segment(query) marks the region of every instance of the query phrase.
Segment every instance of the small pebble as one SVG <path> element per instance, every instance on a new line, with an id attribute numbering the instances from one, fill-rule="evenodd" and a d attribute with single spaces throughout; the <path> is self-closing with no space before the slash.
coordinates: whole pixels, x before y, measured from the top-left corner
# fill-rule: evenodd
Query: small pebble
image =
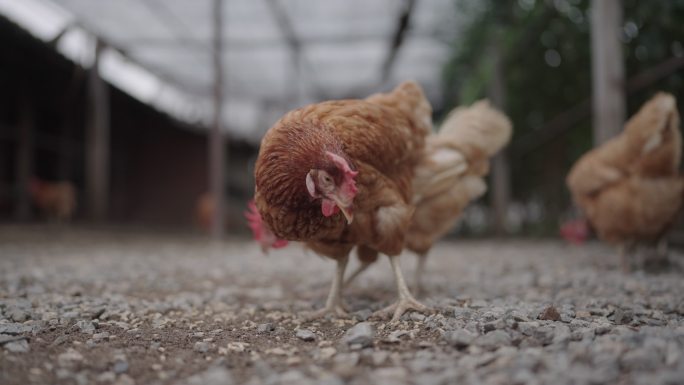
<path id="1" fill-rule="evenodd" d="M 313 341 L 316 339 L 316 335 L 311 331 L 307 329 L 298 329 L 296 332 L 296 337 L 304 341 Z"/>

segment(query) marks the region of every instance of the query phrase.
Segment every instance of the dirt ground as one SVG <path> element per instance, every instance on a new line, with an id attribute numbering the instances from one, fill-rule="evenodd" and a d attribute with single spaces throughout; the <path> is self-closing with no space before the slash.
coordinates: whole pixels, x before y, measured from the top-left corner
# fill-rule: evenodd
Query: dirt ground
<path id="1" fill-rule="evenodd" d="M 625 275 L 618 268 L 618 259 L 613 250 L 595 242 L 579 248 L 556 241 L 492 240 L 444 242 L 434 249 L 428 261 L 424 302 L 435 310 L 430 314 L 408 313 L 397 323 L 374 319 L 369 314 L 393 302 L 396 294 L 388 261 L 381 260 L 344 292 L 351 316 L 307 322 L 300 316 L 305 312 L 322 306 L 335 265 L 294 245 L 264 257 L 254 243 L 239 239 L 215 243 L 201 236 L 47 226 L 0 226 L 0 384 L 239 384 L 435 384 L 462 383 L 513 384 L 582 384 L 611 383 L 684 384 L 684 279 L 681 270 L 673 268 L 653 274 L 640 271 Z M 402 257 L 403 270 L 410 282 L 416 258 L 408 253 Z M 679 262 L 682 256 L 675 251 L 670 257 Z"/>

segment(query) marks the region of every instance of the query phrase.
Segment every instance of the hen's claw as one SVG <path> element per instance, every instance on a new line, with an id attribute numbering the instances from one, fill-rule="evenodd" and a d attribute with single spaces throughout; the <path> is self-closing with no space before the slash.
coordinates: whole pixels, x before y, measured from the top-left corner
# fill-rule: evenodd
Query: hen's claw
<path id="1" fill-rule="evenodd" d="M 395 278 L 399 296 L 399 300 L 394 304 L 373 314 L 383 318 L 393 311 L 393 314 L 391 322 L 397 321 L 407 310 L 412 309 L 422 312 L 426 312 L 430 311 L 430 308 L 417 301 L 408 288 L 406 284 L 398 262 L 398 257 L 394 256 L 390 256 L 389 258 Z"/>
<path id="2" fill-rule="evenodd" d="M 303 316 L 304 321 L 313 321 L 324 317 L 329 314 L 331 314 L 339 318 L 348 318 L 349 314 L 342 304 L 338 304 L 331 307 L 327 306 L 321 309 L 314 311 L 304 313 Z"/>
<path id="3" fill-rule="evenodd" d="M 392 318 L 390 322 L 394 322 L 399 320 L 402 315 L 409 310 L 415 310 L 421 312 L 430 312 L 431 308 L 423 304 L 414 298 L 412 296 L 408 298 L 402 298 L 394 304 L 390 305 L 385 308 L 375 312 L 372 316 L 384 319 L 390 314 L 392 314 Z"/>

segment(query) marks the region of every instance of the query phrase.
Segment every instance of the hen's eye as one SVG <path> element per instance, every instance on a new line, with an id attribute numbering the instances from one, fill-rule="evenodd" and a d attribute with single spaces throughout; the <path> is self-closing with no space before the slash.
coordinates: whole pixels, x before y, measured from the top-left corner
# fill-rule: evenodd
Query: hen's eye
<path id="1" fill-rule="evenodd" d="M 323 177 L 324 182 L 328 184 L 332 183 L 332 179 L 329 176 L 325 175 Z"/>

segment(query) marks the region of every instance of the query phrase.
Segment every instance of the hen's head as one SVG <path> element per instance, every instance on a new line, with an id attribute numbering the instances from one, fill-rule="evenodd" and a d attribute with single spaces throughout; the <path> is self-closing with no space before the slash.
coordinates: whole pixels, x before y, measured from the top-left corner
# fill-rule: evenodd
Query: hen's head
<path id="1" fill-rule="evenodd" d="M 335 214 L 341 211 L 347 220 L 349 225 L 353 219 L 353 201 L 357 191 L 355 179 L 358 172 L 352 170 L 347 160 L 341 156 L 328 151 L 325 154 L 325 158 L 320 167 L 310 170 L 306 177 L 306 186 L 309 193 L 313 198 L 322 200 L 321 206 L 322 214 L 327 217 Z"/>
<path id="2" fill-rule="evenodd" d="M 248 202 L 248 210 L 244 213 L 246 218 L 248 221 L 248 225 L 252 231 L 254 238 L 261 246 L 262 252 L 267 253 L 272 248 L 278 249 L 287 246 L 288 242 L 289 241 L 277 238 L 264 222 L 259 213 L 253 200 Z"/>

